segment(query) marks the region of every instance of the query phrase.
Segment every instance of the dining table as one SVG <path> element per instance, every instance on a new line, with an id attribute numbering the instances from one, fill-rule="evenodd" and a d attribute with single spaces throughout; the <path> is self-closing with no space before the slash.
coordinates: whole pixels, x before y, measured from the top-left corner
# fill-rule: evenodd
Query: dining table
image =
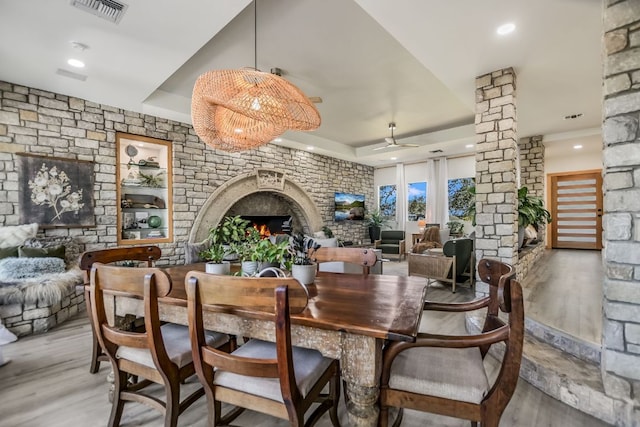
<path id="1" fill-rule="evenodd" d="M 340 360 L 341 375 L 346 387 L 345 394 L 348 425 L 360 427 L 377 426 L 379 412 L 378 401 L 383 349 L 387 341 L 414 341 L 418 333 L 426 290 L 426 281 L 422 278 L 371 274 L 367 275 L 319 272 L 313 284 L 307 286 L 309 297 L 305 311 L 291 314 L 292 345 L 318 350 L 323 356 Z M 275 331 L 272 314 L 244 310 L 240 313 L 232 313 L 222 308 L 206 307 L 203 318 L 205 328 L 238 336 L 275 341 Z M 164 321 L 187 325 L 185 280 L 189 280 L 189 271 L 205 271 L 205 262 L 163 268 L 172 279 L 172 288 L 168 296 L 159 299 L 160 319 Z M 122 316 L 129 314 L 144 316 L 143 302 L 138 299 L 115 296 L 108 311 L 113 315 Z"/>

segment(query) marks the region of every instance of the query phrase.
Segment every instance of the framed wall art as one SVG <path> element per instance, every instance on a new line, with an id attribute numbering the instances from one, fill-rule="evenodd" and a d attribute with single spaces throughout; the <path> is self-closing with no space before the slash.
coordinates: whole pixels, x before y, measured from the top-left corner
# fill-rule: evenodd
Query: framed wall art
<path id="1" fill-rule="evenodd" d="M 38 223 L 40 228 L 60 228 L 95 227 L 94 202 L 93 194 L 94 190 L 94 162 L 18 153 L 19 165 L 19 202 L 21 223 Z"/>

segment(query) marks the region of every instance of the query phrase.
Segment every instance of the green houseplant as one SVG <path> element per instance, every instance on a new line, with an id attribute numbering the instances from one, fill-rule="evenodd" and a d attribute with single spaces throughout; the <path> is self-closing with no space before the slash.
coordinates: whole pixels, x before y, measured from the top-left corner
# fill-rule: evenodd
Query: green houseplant
<path id="1" fill-rule="evenodd" d="M 270 266 L 275 267 L 280 267 L 288 254 L 289 245 L 289 241 L 283 241 L 277 244 L 272 243 L 269 239 L 261 239 L 253 246 L 253 250 L 250 256 L 251 260 L 258 262 L 258 271 Z"/>
<path id="2" fill-rule="evenodd" d="M 221 245 L 225 248 L 226 252 L 225 256 L 225 260 L 237 260 L 238 256 L 235 249 L 239 243 L 245 241 L 249 227 L 250 221 L 243 219 L 239 216 L 225 216 L 217 226 L 210 229 L 209 236 L 212 246 Z"/>
<path id="3" fill-rule="evenodd" d="M 380 234 L 382 227 L 386 225 L 387 220 L 382 214 L 379 209 L 368 214 L 365 220 L 365 224 L 369 227 L 369 236 L 372 244 L 373 243 L 380 238 Z"/>
<path id="4" fill-rule="evenodd" d="M 543 200 L 539 197 L 530 195 L 526 186 L 524 186 L 518 189 L 518 248 L 522 247 L 524 243 L 525 228 L 531 224 L 538 231 L 540 225 L 552 222 L 552 218 L 550 212 L 544 208 Z"/>
<path id="5" fill-rule="evenodd" d="M 304 234 L 298 232 L 293 235 L 291 239 L 291 244 L 289 248 L 292 259 L 291 275 L 305 285 L 311 284 L 315 281 L 316 266 L 312 258 L 313 253 L 320 248 L 320 244 L 316 243 L 313 239 L 304 237 Z"/>

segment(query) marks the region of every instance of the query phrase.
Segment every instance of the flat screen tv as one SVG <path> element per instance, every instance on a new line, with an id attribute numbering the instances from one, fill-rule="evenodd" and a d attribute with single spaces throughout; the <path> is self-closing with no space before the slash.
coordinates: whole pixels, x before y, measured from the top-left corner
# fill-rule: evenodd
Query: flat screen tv
<path id="1" fill-rule="evenodd" d="M 335 212 L 334 221 L 352 220 L 364 220 L 365 210 L 365 201 L 364 195 L 360 195 L 340 192 L 335 192 Z"/>

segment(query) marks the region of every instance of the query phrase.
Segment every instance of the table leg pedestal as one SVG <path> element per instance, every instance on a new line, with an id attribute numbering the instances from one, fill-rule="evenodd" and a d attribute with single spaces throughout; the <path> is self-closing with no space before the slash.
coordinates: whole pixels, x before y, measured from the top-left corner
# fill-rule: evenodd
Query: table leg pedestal
<path id="1" fill-rule="evenodd" d="M 343 339 L 343 351 L 341 362 L 342 376 L 346 386 L 345 398 L 348 416 L 348 425 L 358 427 L 374 427 L 378 425 L 379 409 L 377 404 L 379 395 L 379 382 L 381 370 L 382 340 L 358 335 L 344 334 Z"/>

